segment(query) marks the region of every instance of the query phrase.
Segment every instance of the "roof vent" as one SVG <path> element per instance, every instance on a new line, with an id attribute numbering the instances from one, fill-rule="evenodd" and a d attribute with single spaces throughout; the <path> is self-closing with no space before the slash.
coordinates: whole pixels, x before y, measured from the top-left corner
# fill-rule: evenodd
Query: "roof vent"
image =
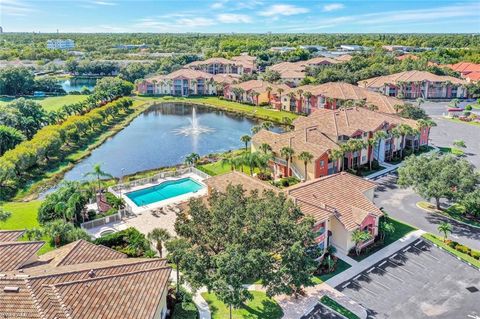
<path id="1" fill-rule="evenodd" d="M 478 288 L 474 286 L 471 286 L 466 288 L 469 292 L 474 293 L 474 292 L 478 292 L 479 290 Z"/>
<path id="2" fill-rule="evenodd" d="M 3 290 L 4 292 L 9 293 L 18 293 L 20 289 L 19 287 L 15 286 L 5 286 Z"/>
<path id="3" fill-rule="evenodd" d="M 93 278 L 97 276 L 96 275 L 95 272 L 92 268 L 88 273 L 89 278 Z"/>

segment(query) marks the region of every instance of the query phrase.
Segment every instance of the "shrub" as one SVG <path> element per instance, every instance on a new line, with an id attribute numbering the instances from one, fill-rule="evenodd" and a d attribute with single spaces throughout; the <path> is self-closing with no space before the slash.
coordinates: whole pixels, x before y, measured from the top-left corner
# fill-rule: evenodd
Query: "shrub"
<path id="1" fill-rule="evenodd" d="M 470 254 L 471 250 L 470 248 L 460 244 L 456 246 L 455 245 L 455 249 L 460 252 L 464 253 L 468 255 Z"/>
<path id="2" fill-rule="evenodd" d="M 95 240 L 95 244 L 100 244 L 109 247 L 126 254 L 130 257 L 136 257 L 151 256 L 152 250 L 150 246 L 150 242 L 146 238 L 144 234 L 140 233 L 136 228 L 130 227 L 131 228 L 114 233 L 101 237 Z"/>
<path id="3" fill-rule="evenodd" d="M 471 105 L 467 105 L 465 108 L 465 110 L 470 111 L 472 110 L 472 106 Z"/>
<path id="4" fill-rule="evenodd" d="M 470 256 L 474 258 L 475 259 L 480 260 L 480 251 L 471 251 Z"/>

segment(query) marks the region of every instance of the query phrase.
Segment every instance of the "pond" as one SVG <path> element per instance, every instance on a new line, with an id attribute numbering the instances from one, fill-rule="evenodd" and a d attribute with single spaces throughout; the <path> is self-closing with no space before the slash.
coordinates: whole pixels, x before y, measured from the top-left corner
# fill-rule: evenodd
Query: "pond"
<path id="1" fill-rule="evenodd" d="M 91 156 L 83 160 L 65 175 L 65 180 L 80 180 L 85 179 L 84 175 L 92 170 L 93 166 L 98 163 L 102 165 L 102 170 L 114 176 L 119 177 L 141 171 L 184 163 L 185 156 L 193 152 L 204 155 L 238 149 L 244 146 L 239 137 L 251 133 L 251 127 L 260 123 L 259 122 L 245 117 L 212 109 L 203 106 L 180 103 L 163 103 L 152 106 L 136 118 L 125 128 L 92 152 Z M 275 127 L 271 130 L 278 132 L 282 131 L 282 127 Z"/>
<path id="2" fill-rule="evenodd" d="M 61 82 L 61 85 L 64 90 L 68 93 L 74 91 L 80 91 L 85 87 L 90 90 L 94 88 L 96 83 L 96 79 L 75 78 L 72 78 Z"/>

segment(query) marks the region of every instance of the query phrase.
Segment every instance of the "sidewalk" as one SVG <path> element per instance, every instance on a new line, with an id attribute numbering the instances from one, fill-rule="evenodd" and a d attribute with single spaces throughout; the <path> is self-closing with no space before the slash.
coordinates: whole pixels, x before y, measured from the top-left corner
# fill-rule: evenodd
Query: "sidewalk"
<path id="1" fill-rule="evenodd" d="M 211 319 L 211 312 L 208 304 L 205 300 L 201 295 L 201 293 L 206 292 L 206 288 L 201 288 L 194 294 L 192 299 L 196 306 L 198 310 L 199 314 L 199 319 Z M 173 282 L 171 283 L 176 283 L 176 270 L 174 269 L 173 268 L 170 276 L 170 280 Z M 187 286 L 189 285 L 184 285 L 186 284 L 182 285 L 187 291 L 192 292 L 191 287 Z"/>
<path id="2" fill-rule="evenodd" d="M 335 287 L 353 277 L 364 270 L 369 268 L 373 265 L 413 242 L 422 236 L 426 232 L 422 230 L 417 230 L 410 233 L 396 241 L 361 261 L 351 265 L 352 267 L 346 270 L 326 281 L 326 283 L 333 287 Z"/>

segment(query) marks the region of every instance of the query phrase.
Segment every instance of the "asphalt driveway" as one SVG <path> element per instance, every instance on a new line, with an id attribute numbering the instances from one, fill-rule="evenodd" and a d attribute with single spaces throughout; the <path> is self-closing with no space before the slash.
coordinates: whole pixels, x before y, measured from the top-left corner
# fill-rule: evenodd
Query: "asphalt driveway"
<path id="1" fill-rule="evenodd" d="M 434 213 L 427 212 L 417 207 L 416 203 L 424 200 L 411 189 L 402 189 L 396 183 L 397 175 L 391 174 L 375 180 L 378 185 L 374 198 L 374 202 L 378 207 L 382 207 L 391 217 L 405 222 L 425 231 L 442 236 L 437 229 L 438 225 L 443 222 L 447 222 L 451 224 L 453 228 L 450 238 L 477 250 L 480 250 L 480 228 L 473 227 Z"/>

